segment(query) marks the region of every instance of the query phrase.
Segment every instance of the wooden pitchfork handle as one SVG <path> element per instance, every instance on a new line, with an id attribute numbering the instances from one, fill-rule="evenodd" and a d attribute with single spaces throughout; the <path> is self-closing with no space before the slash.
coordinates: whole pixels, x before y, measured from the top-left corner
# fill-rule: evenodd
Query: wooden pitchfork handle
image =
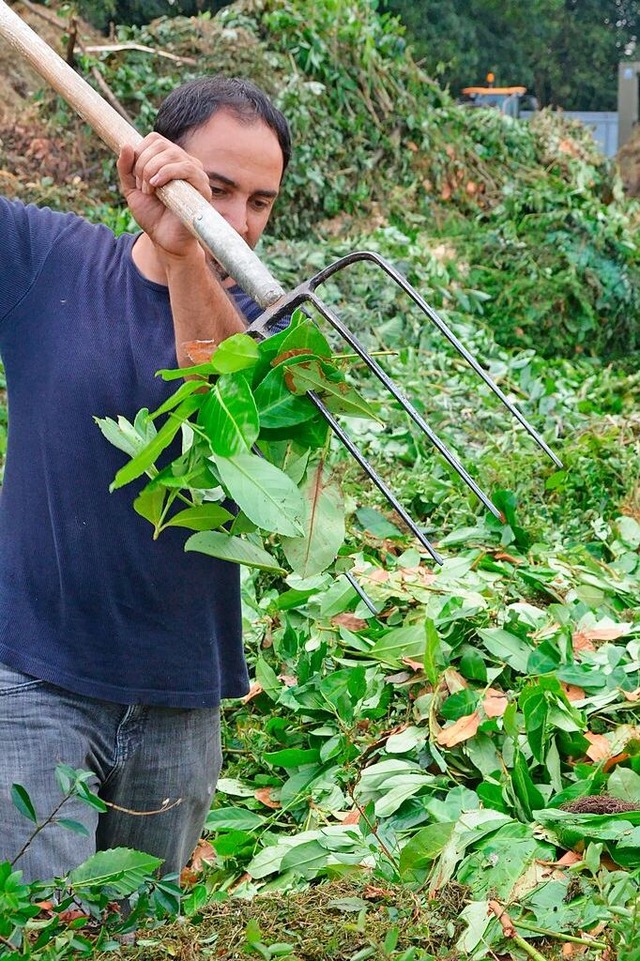
<path id="1" fill-rule="evenodd" d="M 143 138 L 137 130 L 133 127 L 114 109 L 2 0 L 0 0 L 0 34 L 63 98 L 93 129 L 106 144 L 117 154 L 125 144 L 137 147 Z M 244 241 L 214 208 L 187 181 L 175 180 L 155 191 L 168 209 L 172 211 L 245 291 L 263 308 L 273 305 L 284 295 L 284 290 Z"/>

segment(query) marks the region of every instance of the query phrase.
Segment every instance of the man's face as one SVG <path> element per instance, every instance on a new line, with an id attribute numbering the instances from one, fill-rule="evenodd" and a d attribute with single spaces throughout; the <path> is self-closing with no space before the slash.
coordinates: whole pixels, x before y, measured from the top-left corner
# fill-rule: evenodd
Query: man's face
<path id="1" fill-rule="evenodd" d="M 212 193 L 212 204 L 225 220 L 229 223 L 251 248 L 255 247 L 269 219 L 279 188 L 283 172 L 283 154 L 275 132 L 262 121 L 243 123 L 232 113 L 222 110 L 212 116 L 209 121 L 188 135 L 182 145 L 186 151 L 201 162 L 209 177 Z"/>

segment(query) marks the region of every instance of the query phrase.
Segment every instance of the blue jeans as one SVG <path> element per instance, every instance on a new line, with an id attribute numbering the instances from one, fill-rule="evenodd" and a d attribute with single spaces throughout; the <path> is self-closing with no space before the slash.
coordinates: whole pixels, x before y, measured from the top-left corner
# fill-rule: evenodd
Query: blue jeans
<path id="1" fill-rule="evenodd" d="M 64 803 L 58 816 L 80 821 L 90 833 L 87 838 L 52 822 L 38 834 L 15 864 L 27 881 L 62 877 L 96 851 L 121 846 L 142 850 L 165 860 L 160 873 L 179 872 L 187 862 L 199 838 L 212 799 L 221 764 L 219 711 L 215 709 L 176 709 L 138 705 L 128 706 L 79 696 L 0 664 L 0 860 L 14 860 L 36 826 L 17 810 L 11 799 L 11 784 L 20 783 L 29 793 L 40 824 L 63 799 L 54 774 L 58 762 L 93 772 L 92 789 L 111 807 L 102 815 L 75 797 Z"/>

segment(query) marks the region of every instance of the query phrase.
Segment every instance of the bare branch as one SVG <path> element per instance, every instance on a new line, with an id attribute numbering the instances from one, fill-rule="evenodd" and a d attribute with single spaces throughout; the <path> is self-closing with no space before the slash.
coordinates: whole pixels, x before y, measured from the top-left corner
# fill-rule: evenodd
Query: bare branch
<path id="1" fill-rule="evenodd" d="M 193 58 L 176 55 L 168 51 L 151 47 L 133 42 L 125 42 L 100 45 L 90 45 L 83 48 L 86 53 L 107 53 L 133 50 L 150 54 L 166 58 L 178 63 L 196 66 L 198 61 Z"/>

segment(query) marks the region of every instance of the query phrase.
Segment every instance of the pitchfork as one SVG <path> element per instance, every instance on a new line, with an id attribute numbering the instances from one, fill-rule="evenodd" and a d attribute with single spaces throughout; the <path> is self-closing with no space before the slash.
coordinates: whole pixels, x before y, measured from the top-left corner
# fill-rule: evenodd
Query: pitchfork
<path id="1" fill-rule="evenodd" d="M 263 309 L 261 316 L 248 327 L 248 332 L 259 339 L 268 336 L 272 326 L 299 306 L 310 303 L 362 360 L 488 510 L 501 520 L 500 512 L 399 388 L 330 307 L 317 295 L 317 289 L 333 275 L 358 261 L 371 261 L 402 288 L 488 386 L 559 468 L 562 464 L 540 435 L 457 338 L 435 311 L 395 268 L 378 254 L 365 251 L 351 252 L 287 293 L 242 239 L 193 187 L 182 181 L 175 181 L 157 190 L 158 195 L 234 279 Z M 0 1 L 0 33 L 95 131 L 116 154 L 127 144 L 136 147 L 142 139 L 141 135 L 1 0 Z M 434 560 L 442 564 L 442 558 L 433 545 L 319 398 L 312 391 L 308 396 L 324 416 L 332 430 Z M 352 578 L 347 576 L 365 602 L 371 604 Z"/>

